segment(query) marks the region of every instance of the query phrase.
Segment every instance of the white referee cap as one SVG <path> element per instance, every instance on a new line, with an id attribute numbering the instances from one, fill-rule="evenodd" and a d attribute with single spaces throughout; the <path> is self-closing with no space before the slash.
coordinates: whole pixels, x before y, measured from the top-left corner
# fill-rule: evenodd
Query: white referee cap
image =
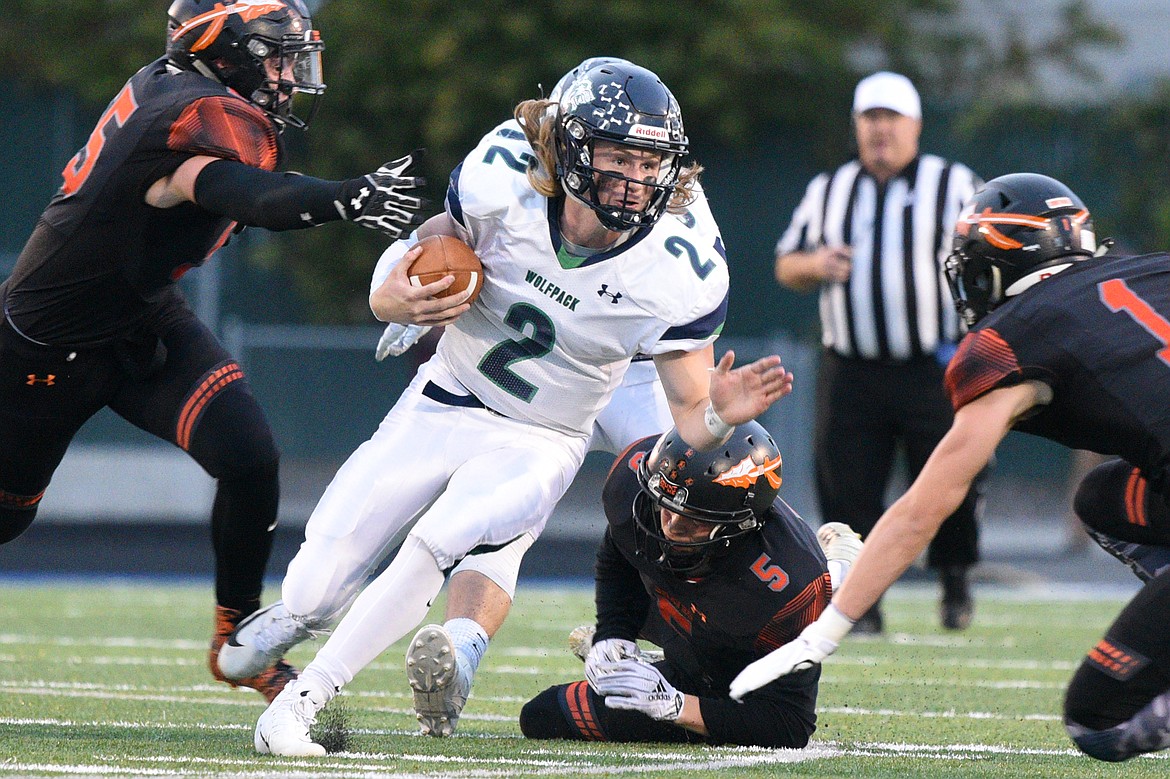
<path id="1" fill-rule="evenodd" d="M 875 108 L 884 108 L 915 119 L 921 119 L 921 107 L 919 95 L 912 83 L 906 76 L 890 72 L 883 71 L 871 75 L 861 80 L 856 87 L 853 105 L 853 114 L 856 115 Z"/>

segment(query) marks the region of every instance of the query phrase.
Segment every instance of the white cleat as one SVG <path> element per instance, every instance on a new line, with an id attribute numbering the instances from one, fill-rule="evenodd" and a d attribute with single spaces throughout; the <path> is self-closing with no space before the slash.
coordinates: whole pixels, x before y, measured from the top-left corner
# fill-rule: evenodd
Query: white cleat
<path id="1" fill-rule="evenodd" d="M 582 662 L 586 661 L 591 649 L 596 629 L 594 625 L 580 625 L 571 631 L 568 638 L 568 646 L 571 652 Z M 660 650 L 647 650 L 639 647 L 638 658 L 644 662 L 652 664 L 664 660 L 664 652 Z"/>
<path id="2" fill-rule="evenodd" d="M 471 678 L 464 665 L 460 663 L 451 637 L 441 625 L 432 624 L 422 627 L 412 639 L 406 654 L 406 667 L 408 679 L 413 691 L 414 707 L 422 734 L 438 737 L 453 735 L 471 689 Z"/>
<path id="3" fill-rule="evenodd" d="M 259 718 L 254 735 L 254 745 L 257 753 L 299 757 L 324 756 L 327 752 L 323 746 L 312 741 L 309 730 L 316 720 L 317 713 L 326 705 L 326 700 L 298 679 L 287 685 Z"/>
<path id="4" fill-rule="evenodd" d="M 219 650 L 218 663 L 220 671 L 227 679 L 238 680 L 251 678 L 271 667 L 285 655 L 295 645 L 314 635 L 312 631 L 288 612 L 281 600 L 267 607 L 257 611 L 245 618 L 229 636 Z"/>

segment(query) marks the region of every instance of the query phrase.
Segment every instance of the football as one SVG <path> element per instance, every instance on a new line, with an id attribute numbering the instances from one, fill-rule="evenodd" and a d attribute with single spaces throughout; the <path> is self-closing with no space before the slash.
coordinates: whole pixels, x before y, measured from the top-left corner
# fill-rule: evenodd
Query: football
<path id="1" fill-rule="evenodd" d="M 408 267 L 407 272 L 411 284 L 417 287 L 435 282 L 447 275 L 455 275 L 455 282 L 445 290 L 439 293 L 438 298 L 461 294 L 469 288 L 473 290 L 468 302 L 474 302 L 482 287 L 484 274 L 480 260 L 469 246 L 457 238 L 445 235 L 434 235 L 422 239 L 418 244 L 423 247 L 421 252 Z"/>

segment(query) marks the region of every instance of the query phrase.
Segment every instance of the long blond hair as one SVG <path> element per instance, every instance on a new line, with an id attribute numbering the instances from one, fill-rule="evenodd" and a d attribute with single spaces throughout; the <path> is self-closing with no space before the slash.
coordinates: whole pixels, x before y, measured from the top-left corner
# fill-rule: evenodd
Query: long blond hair
<path id="1" fill-rule="evenodd" d="M 520 125 L 535 154 L 535 160 L 527 167 L 527 177 L 534 189 L 541 195 L 551 198 L 563 194 L 564 190 L 555 172 L 557 168 L 556 132 L 559 110 L 558 103 L 541 99 L 530 99 L 519 103 L 514 110 L 514 117 Z M 703 170 L 702 166 L 692 161 L 685 164 L 680 171 L 679 177 L 666 210 L 675 214 L 683 212 L 696 199 L 695 188 Z"/>

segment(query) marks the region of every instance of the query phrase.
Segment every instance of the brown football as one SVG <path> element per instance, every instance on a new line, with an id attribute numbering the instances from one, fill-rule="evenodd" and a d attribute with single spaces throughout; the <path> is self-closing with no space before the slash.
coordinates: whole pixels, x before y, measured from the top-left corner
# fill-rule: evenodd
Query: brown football
<path id="1" fill-rule="evenodd" d="M 455 237 L 444 235 L 434 235 L 422 239 L 418 244 L 424 248 L 408 268 L 407 272 L 411 284 L 417 287 L 435 282 L 447 275 L 454 275 L 456 280 L 450 287 L 439 293 L 438 298 L 461 294 L 470 287 L 474 290 L 467 302 L 474 302 L 482 287 L 484 275 L 482 265 L 478 257 L 468 245 Z"/>

